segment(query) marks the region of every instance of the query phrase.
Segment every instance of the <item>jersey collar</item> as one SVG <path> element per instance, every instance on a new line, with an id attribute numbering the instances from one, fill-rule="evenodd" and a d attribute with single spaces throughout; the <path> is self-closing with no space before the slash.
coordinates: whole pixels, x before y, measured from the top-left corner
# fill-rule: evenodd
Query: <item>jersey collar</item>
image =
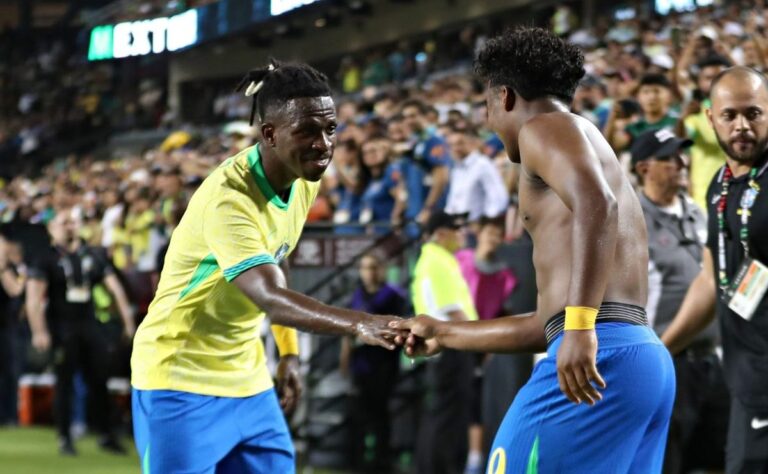
<path id="1" fill-rule="evenodd" d="M 282 210 L 286 210 L 292 202 L 295 192 L 295 183 L 291 184 L 288 201 L 286 203 L 272 187 L 266 177 L 257 144 L 251 150 L 248 154 L 248 161 L 251 174 L 257 186 L 261 192 L 270 203 Z"/>

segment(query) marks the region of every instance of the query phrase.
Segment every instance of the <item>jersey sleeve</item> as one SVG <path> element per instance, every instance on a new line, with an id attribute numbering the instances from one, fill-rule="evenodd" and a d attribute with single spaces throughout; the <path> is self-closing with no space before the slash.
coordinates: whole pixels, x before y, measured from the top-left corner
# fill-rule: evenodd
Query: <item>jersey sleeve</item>
<path id="1" fill-rule="evenodd" d="M 247 270 L 259 265 L 277 263 L 273 256 L 268 252 L 266 236 L 255 218 L 255 211 L 247 209 L 249 204 L 232 193 L 228 193 L 222 197 L 212 200 L 207 206 L 204 212 L 203 237 L 208 247 L 215 258 L 227 281 L 231 281 Z"/>
<path id="2" fill-rule="evenodd" d="M 426 161 L 431 167 L 444 166 L 449 166 L 451 162 L 448 144 L 440 137 L 432 137 L 429 143 L 428 150 L 426 154 Z"/>

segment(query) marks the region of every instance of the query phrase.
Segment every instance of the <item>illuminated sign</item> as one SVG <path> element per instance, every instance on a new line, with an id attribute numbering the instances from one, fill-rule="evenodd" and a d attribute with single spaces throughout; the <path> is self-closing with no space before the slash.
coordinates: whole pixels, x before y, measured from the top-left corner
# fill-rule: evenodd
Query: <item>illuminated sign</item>
<path id="1" fill-rule="evenodd" d="M 300 7 L 313 3 L 318 0 L 271 0 L 270 11 L 271 15 L 275 16 Z"/>
<path id="2" fill-rule="evenodd" d="M 89 61 L 138 56 L 161 53 L 165 51 L 175 51 L 195 44 L 198 40 L 198 11 L 193 9 L 171 17 L 166 17 L 110 25 L 96 26 L 91 32 L 88 56 Z"/>

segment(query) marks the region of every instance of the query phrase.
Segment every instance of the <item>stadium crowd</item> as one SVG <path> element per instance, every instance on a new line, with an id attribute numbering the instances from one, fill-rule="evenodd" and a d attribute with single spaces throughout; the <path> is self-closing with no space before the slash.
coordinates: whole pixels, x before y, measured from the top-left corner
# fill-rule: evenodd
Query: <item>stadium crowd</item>
<path id="1" fill-rule="evenodd" d="M 441 52 L 442 42 L 429 42 L 416 49 L 400 44 L 359 57 L 341 59 L 337 75 L 338 142 L 332 166 L 323 179 L 322 191 L 310 212 L 309 222 L 333 222 L 337 234 L 382 234 L 394 229 L 403 235 L 439 234 L 438 245 L 453 251 L 450 232 L 457 226 L 443 214 L 466 214 L 478 256 L 459 253 L 461 269 L 474 302 L 458 301 L 468 319 L 497 317 L 505 312 L 503 302 L 494 302 L 489 310 L 487 285 L 503 285 L 505 297 L 515 289 L 516 277 L 492 255 L 502 240 L 515 241 L 523 232 L 516 211 L 517 167 L 508 161 L 502 143 L 483 126 L 486 111 L 484 89 L 466 69 L 474 50 L 487 39 L 482 27 L 462 31 L 450 53 Z M 161 86 L 148 81 L 126 96 L 114 93 L 111 66 L 77 62 L 61 42 L 40 43 L 34 56 L 14 54 L 11 47 L 0 72 L 5 98 L 0 119 L 0 164 L 5 178 L 0 189 L 0 220 L 3 224 L 0 268 L 23 280 L 28 263 L 18 254 L 25 235 L 15 230 L 19 225 L 52 223 L 62 212 L 71 216 L 84 243 L 103 250 L 124 283 L 138 317 L 146 311 L 163 262 L 164 251 L 192 193 L 211 170 L 228 157 L 259 139 L 253 130 L 241 123 L 222 127 L 219 133 L 198 132 L 178 124 L 161 145 L 137 153 L 115 153 L 111 160 L 98 160 L 78 146 L 49 163 L 42 157 L 64 138 L 168 125 Z M 587 74 L 576 92 L 571 109 L 599 126 L 639 187 L 657 178 L 647 166 L 637 166 L 648 158 L 637 146 L 662 129 L 691 140 L 688 157 L 674 172 L 675 184 L 704 209 L 708 184 L 726 159 L 705 116 L 711 80 L 729 65 L 745 65 L 764 71 L 768 60 L 768 12 L 762 1 L 729 4 L 651 18 L 619 20 L 600 17 L 593 28 L 581 28 L 573 12 L 558 8 L 551 25 L 557 33 L 584 48 Z M 3 279 L 2 337 L 29 338 L 23 327 L 22 288 Z M 405 292 L 378 281 L 374 270 L 383 263 L 373 256 L 361 260 L 361 286 L 352 305 L 370 304 L 364 295 L 386 290 L 400 304 Z M 0 423 L 15 423 L 14 390 L 21 367 L 5 358 Z M 212 107 L 221 118 L 246 120 L 250 108 L 236 97 L 223 96 Z M 468 472 L 481 472 L 478 436 L 468 431 L 472 449 L 460 440 L 470 452 Z M 362 394 L 375 392 L 382 381 L 357 372 Z M 698 346 L 708 358 L 718 336 L 712 335 Z M 347 345 L 343 364 L 346 372 L 356 370 Z M 373 430 L 387 437 L 390 428 L 373 426 Z M 474 367 L 475 360 L 455 362 L 464 367 Z M 722 406 L 721 398 L 706 402 Z"/>

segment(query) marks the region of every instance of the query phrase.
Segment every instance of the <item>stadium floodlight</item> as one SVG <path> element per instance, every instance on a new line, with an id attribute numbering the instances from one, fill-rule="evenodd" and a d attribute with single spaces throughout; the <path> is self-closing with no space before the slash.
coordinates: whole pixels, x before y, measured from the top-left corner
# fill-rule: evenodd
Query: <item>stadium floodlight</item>
<path id="1" fill-rule="evenodd" d="M 272 0 L 270 3 L 270 15 L 275 16 L 280 15 L 294 9 L 302 7 L 309 4 L 313 3 L 318 0 Z"/>

